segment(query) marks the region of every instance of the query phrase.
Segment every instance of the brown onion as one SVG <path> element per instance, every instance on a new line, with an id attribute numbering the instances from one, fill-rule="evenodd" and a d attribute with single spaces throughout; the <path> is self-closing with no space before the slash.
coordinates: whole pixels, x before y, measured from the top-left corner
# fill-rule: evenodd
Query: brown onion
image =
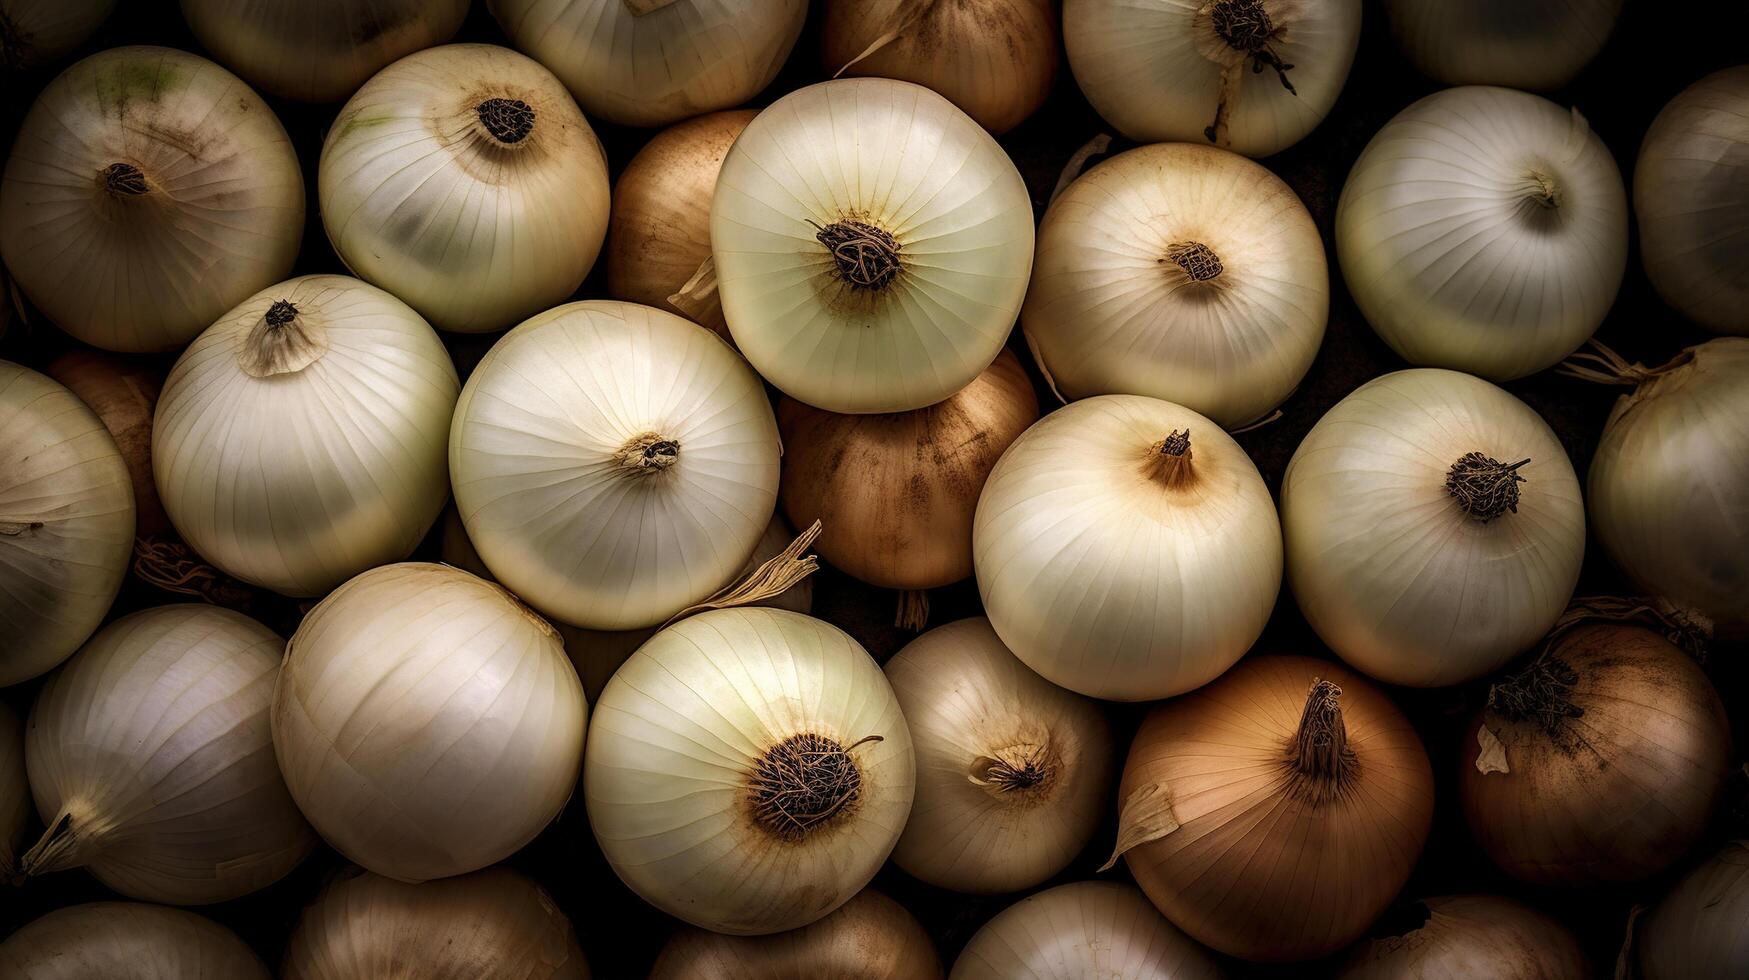
<path id="1" fill-rule="evenodd" d="M 867 888 L 825 918 L 798 929 L 765 936 L 729 936 L 690 927 L 667 941 L 648 980 L 884 980 L 891 978 L 922 980 L 942 977 L 942 967 L 930 937 L 913 916 L 891 898 Z"/>
<path id="2" fill-rule="evenodd" d="M 1564 926 L 1542 913 L 1511 899 L 1482 895 L 1461 895 L 1425 899 L 1389 911 L 1375 926 L 1372 937 L 1356 945 L 1338 974 L 1339 980 L 1449 980 L 1472 977 L 1500 980 L 1585 980 L 1590 974 L 1579 942 Z"/>
<path id="3" fill-rule="evenodd" d="M 153 415 L 163 383 L 163 372 L 138 361 L 92 351 L 76 350 L 60 356 L 48 365 L 45 372 L 73 392 L 94 412 L 110 432 L 127 465 L 132 482 L 136 509 L 136 535 L 141 538 L 164 534 L 171 528 L 156 491 L 150 455 Z"/>
<path id="4" fill-rule="evenodd" d="M 1683 980 L 1700 977 L 1749 977 L 1749 842 L 1734 840 L 1679 881 L 1640 924 L 1636 957 L 1644 980 Z"/>

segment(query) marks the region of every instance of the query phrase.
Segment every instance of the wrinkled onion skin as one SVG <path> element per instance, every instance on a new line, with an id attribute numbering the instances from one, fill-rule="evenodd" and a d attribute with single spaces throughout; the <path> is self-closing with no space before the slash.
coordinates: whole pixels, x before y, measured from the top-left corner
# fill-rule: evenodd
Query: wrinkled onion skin
<path id="1" fill-rule="evenodd" d="M 869 980 L 940 980 L 944 973 L 932 940 L 917 920 L 898 903 L 876 891 L 867 888 L 831 914 L 805 927 L 768 936 L 727 936 L 694 928 L 677 933 L 662 949 L 648 980 Z"/>
<path id="2" fill-rule="evenodd" d="M 161 504 L 153 477 L 150 452 L 153 416 L 163 382 L 163 373 L 147 364 L 93 351 L 75 350 L 57 357 L 44 372 L 76 394 L 96 414 L 114 439 L 131 475 L 136 509 L 136 535 L 144 537 L 163 533 L 171 527 Z"/>
<path id="3" fill-rule="evenodd" d="M 94 980 L 100 978 L 124 978 L 128 980 L 271 980 L 271 975 L 253 951 L 235 934 L 203 916 L 177 909 L 134 902 L 100 902 L 58 909 L 24 926 L 0 945 L 0 975 L 10 980 Z"/>
<path id="4" fill-rule="evenodd" d="M 1215 957 L 1163 918 L 1134 886 L 1110 881 L 1084 881 L 1057 886 L 1029 897 L 1002 911 L 975 933 L 954 964 L 950 980 L 1221 980 L 1224 973 Z"/>
<path id="5" fill-rule="evenodd" d="M 1338 974 L 1338 980 L 1465 980 L 1472 977 L 1499 980 L 1585 980 L 1592 975 L 1577 939 L 1558 922 L 1528 906 L 1506 898 L 1481 895 L 1462 895 L 1428 899 L 1417 903 L 1430 913 L 1425 924 L 1405 934 L 1366 939 L 1356 945 Z"/>
<path id="6" fill-rule="evenodd" d="M 1682 878 L 1640 923 L 1634 947 L 1643 980 L 1726 980 L 1749 975 L 1749 843 L 1734 840 Z"/>
<path id="7" fill-rule="evenodd" d="M 1566 85 L 1594 58 L 1608 40 L 1624 0 L 1385 0 L 1384 9 L 1397 42 L 1420 71 L 1446 85 L 1483 84 L 1539 91 L 1555 90 Z"/>

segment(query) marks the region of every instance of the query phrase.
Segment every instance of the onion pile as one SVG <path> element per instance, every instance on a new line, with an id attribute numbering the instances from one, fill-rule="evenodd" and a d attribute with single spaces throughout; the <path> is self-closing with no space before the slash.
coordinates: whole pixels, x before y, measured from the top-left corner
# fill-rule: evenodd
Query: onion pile
<path id="1" fill-rule="evenodd" d="M 1749 970 L 1749 871 L 1749 843 L 1734 840 L 1680 880 L 1641 922 L 1637 939 L 1637 963 L 1645 980 L 1682 980 L 1693 977 L 1739 977 Z"/>
<path id="2" fill-rule="evenodd" d="M 117 0 L 0 0 L 0 73 L 19 71 L 57 60 L 74 50 L 99 28 L 115 8 Z"/>
<path id="3" fill-rule="evenodd" d="M 24 926 L 0 944 L 0 975 L 31 980 L 92 980 L 96 978 L 124 978 L 128 980 L 270 980 L 271 975 L 253 951 L 232 932 L 202 916 L 177 909 L 130 902 L 99 902 L 58 909 Z"/>
<path id="4" fill-rule="evenodd" d="M 1523 978 L 1529 980 L 1584 980 L 1592 975 L 1578 941 L 1566 928 L 1542 913 L 1513 900 L 1485 895 L 1462 895 L 1425 899 L 1392 911 L 1377 923 L 1372 937 L 1357 943 L 1337 976 L 1342 980 L 1444 980 L 1463 977 Z"/>
<path id="5" fill-rule="evenodd" d="M 940 980 L 944 972 L 931 940 L 915 918 L 891 898 L 867 888 L 827 916 L 799 929 L 767 936 L 732 937 L 697 929 L 683 930 L 664 945 L 648 980 L 806 980 L 829 977 L 835 980 Z"/>
<path id="6" fill-rule="evenodd" d="M 17 858 L 23 851 L 25 827 L 32 817 L 26 769 L 22 722 L 4 702 L 0 702 L 0 880 L 11 880 L 16 871 Z"/>
<path id="7" fill-rule="evenodd" d="M 1482 84 L 1534 90 L 1553 90 L 1565 86 L 1597 55 L 1609 37 L 1622 8 L 1623 0 L 1541 0 L 1385 0 L 1384 8 L 1393 33 L 1415 67 L 1432 78 L 1447 85 Z"/>
<path id="8" fill-rule="evenodd" d="M 950 980 L 1085 980 L 1090 977 L 1114 980 L 1219 980 L 1225 974 L 1214 957 L 1165 920 L 1133 886 L 1109 882 L 1078 882 L 1049 889 L 1018 902 L 989 921 L 971 939 L 954 965 Z"/>

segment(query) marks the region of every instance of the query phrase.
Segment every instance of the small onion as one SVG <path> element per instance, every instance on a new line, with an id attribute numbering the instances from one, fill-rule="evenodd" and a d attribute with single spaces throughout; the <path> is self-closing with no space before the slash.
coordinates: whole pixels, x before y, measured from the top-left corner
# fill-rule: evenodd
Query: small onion
<path id="1" fill-rule="evenodd" d="M 554 818 L 574 790 L 581 760 L 588 705 L 555 631 L 501 588 L 459 570 L 433 564 L 405 563 L 370 570 L 335 590 L 305 617 L 288 648 L 272 711 L 274 747 L 291 793 L 318 832 L 347 858 L 379 874 L 405 881 L 421 881 L 479 870 L 520 849 Z"/>
<path id="2" fill-rule="evenodd" d="M 1191 940 L 1160 915 L 1132 885 L 1091 881 L 1066 884 L 1030 896 L 998 914 L 974 935 L 954 964 L 950 980 L 1221 980 L 1224 973 L 1213 955 Z"/>
<path id="3" fill-rule="evenodd" d="M 182 910 L 133 902 L 99 902 L 58 909 L 24 926 L 0 945 L 0 977 L 12 980 L 270 980 L 270 974 L 255 953 L 231 931 L 202 916 Z"/>
<path id="4" fill-rule="evenodd" d="M 1074 181 L 1048 208 L 1039 232 L 1038 252 L 1020 323 L 1055 388 L 1068 399 L 1115 393 L 1146 395 L 1177 402 L 1230 428 L 1255 421 L 1289 397 L 1311 365 L 1324 334 L 1329 302 L 1328 270 L 1319 231 L 1293 191 L 1265 168 L 1233 153 L 1187 142 L 1142 147 L 1111 158 Z"/>
<path id="5" fill-rule="evenodd" d="M 20 863 L 30 876 L 82 866 L 109 887 L 131 898 L 175 904 L 208 904 L 233 899 L 268 886 L 292 870 L 314 846 L 314 836 L 289 795 L 274 758 L 269 723 L 270 701 L 285 643 L 278 635 L 244 615 L 211 605 L 163 606 L 134 613 L 106 626 L 44 686 L 31 712 L 26 745 L 32 793 L 47 831 Z"/>
<path id="6" fill-rule="evenodd" d="M 22 292 L 58 326 L 83 342 L 118 352 L 165 351 L 180 348 L 229 308 L 290 272 L 302 238 L 305 210 L 302 171 L 286 132 L 262 99 L 228 71 L 195 55 L 160 47 L 124 47 L 105 51 L 74 64 L 45 88 L 19 130 L 6 168 L 0 206 L 0 253 Z"/>
<path id="7" fill-rule="evenodd" d="M 1395 38 L 1417 68 L 1435 80 L 1448 85 L 1481 84 L 1533 90 L 1553 90 L 1567 85 L 1603 48 L 1621 11 L 1623 0 L 1386 0 L 1383 6 Z"/>
<path id="8" fill-rule="evenodd" d="M 1326 117 L 1346 81 L 1360 37 L 1361 0 L 1064 0 L 1063 30 L 1070 66 L 1083 93 L 1105 120 L 1137 142 L 1175 141 L 1208 142 L 1253 157 L 1268 156 L 1298 142 Z"/>
<path id="9" fill-rule="evenodd" d="M 116 6 L 116 0 L 0 0 L 0 73 L 19 71 L 57 60 L 75 50 L 101 26 Z"/>
<path id="10" fill-rule="evenodd" d="M 725 159 L 711 209 L 712 250 L 723 312 L 736 343 L 762 375 L 790 396 L 829 411 L 845 413 L 902 412 L 938 403 L 971 383 L 1003 347 L 1022 303 L 1033 255 L 1033 212 L 1025 185 L 1007 154 L 988 133 L 944 98 L 914 84 L 886 79 L 842 79 L 805 87 L 777 101 L 750 122 Z"/>
<path id="11" fill-rule="evenodd" d="M 1494 385 L 1454 371 L 1420 369 L 1395 372 L 1367 383 L 1335 405 L 1306 436 L 1287 467 L 1280 495 L 1289 577 L 1301 611 L 1326 644 L 1356 668 L 1387 683 L 1428 687 L 1452 684 L 1486 675 L 1540 639 L 1564 611 L 1578 578 L 1585 542 L 1584 510 L 1576 477 L 1562 444 L 1534 410 Z"/>
<path id="12" fill-rule="evenodd" d="M 1565 927 L 1542 913 L 1511 899 L 1480 895 L 1462 895 L 1426 899 L 1387 914 L 1373 930 L 1374 936 L 1357 944 L 1338 974 L 1339 980 L 1455 980 L 1466 977 L 1486 977 L 1501 980 L 1585 980 L 1592 975 L 1578 941 Z"/>
<path id="13" fill-rule="evenodd" d="M 911 739 L 897 700 L 880 669 L 857 642 L 826 622 L 781 609 L 715 609 L 682 620 L 649 640 L 618 670 L 601 696 L 588 740 L 584 782 L 589 821 L 609 863 L 627 886 L 664 912 L 714 932 L 753 936 L 794 929 L 818 920 L 851 899 L 885 862 L 903 828 L 913 800 L 914 760 Z"/>
<path id="14" fill-rule="evenodd" d="M 19 718 L 4 702 L 0 702 L 0 881 L 11 881 L 16 871 L 17 858 L 23 851 L 25 828 L 31 817 L 31 805 L 24 753 L 23 728 Z"/>
<path id="15" fill-rule="evenodd" d="M 1211 686 L 1153 709 L 1136 735 L 1122 779 L 1117 851 L 1154 904 L 1195 940 L 1246 960 L 1289 961 L 1320 957 L 1353 942 L 1390 903 L 1416 863 L 1430 827 L 1435 786 L 1428 758 L 1414 729 L 1383 692 L 1337 664 L 1295 656 L 1249 657 Z"/>
<path id="16" fill-rule="evenodd" d="M 158 495 L 151 464 L 152 422 L 164 379 L 163 372 L 152 365 L 92 351 L 75 350 L 59 356 L 46 367 L 45 373 L 77 395 L 100 419 L 113 438 L 129 470 L 135 503 L 137 537 L 164 535 L 171 527 Z"/>
<path id="17" fill-rule="evenodd" d="M 601 247 L 609 216 L 609 184 L 604 153 L 592 129 L 558 80 L 538 64 L 510 50 L 490 45 L 459 44 L 429 49 L 399 60 L 373 77 L 343 106 L 323 145 L 319 169 L 319 194 L 324 225 L 337 254 L 355 274 L 396 294 L 441 329 L 464 332 L 498 331 L 570 297 L 594 264 Z"/>
<path id="18" fill-rule="evenodd" d="M 829 915 L 807 926 L 774 935 L 731 937 L 694 928 L 680 932 L 665 944 L 648 980 L 817 980 L 824 977 L 834 980 L 940 980 L 944 973 L 931 938 L 918 921 L 893 899 L 867 888 Z"/>
<path id="19" fill-rule="evenodd" d="M 1468 726 L 1460 782 L 1464 814 L 1482 849 L 1507 873 L 1532 883 L 1566 885 L 1637 880 L 1658 872 L 1682 856 L 1705 829 L 1730 768 L 1731 735 L 1723 704 L 1703 672 L 1682 651 L 1648 629 L 1619 625 L 1589 625 L 1564 633 L 1530 664 L 1490 688 L 1486 709 Z"/>
<path id="20" fill-rule="evenodd" d="M 1113 700 L 1147 700 L 1181 694 L 1213 680 L 1239 659 L 1260 635 L 1279 593 L 1282 565 L 1280 527 L 1268 489 L 1245 451 L 1213 422 L 1181 406 L 1141 396 L 1107 395 L 1079 401 L 1044 416 L 1012 445 L 995 467 L 980 497 L 974 525 L 974 556 L 980 593 L 993 628 L 1020 660 L 1047 680 L 1081 694 Z"/>
<path id="21" fill-rule="evenodd" d="M 1681 879 L 1640 924 L 1636 947 L 1638 964 L 1644 980 L 1690 980 L 1694 978 L 1728 978 L 1749 975 L 1749 843 L 1734 840 Z"/>

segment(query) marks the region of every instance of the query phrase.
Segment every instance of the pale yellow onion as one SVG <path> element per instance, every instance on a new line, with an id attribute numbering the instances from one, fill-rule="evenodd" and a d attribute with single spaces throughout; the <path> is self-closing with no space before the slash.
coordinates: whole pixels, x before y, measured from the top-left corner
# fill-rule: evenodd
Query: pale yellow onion
<path id="1" fill-rule="evenodd" d="M 1049 681 L 1082 694 L 1113 700 L 1149 700 L 1183 693 L 1211 681 L 1238 660 L 1262 632 L 1279 592 L 1282 567 L 1281 530 L 1270 495 L 1250 458 L 1217 424 L 1179 405 L 1141 396 L 1108 395 L 1085 399 L 1048 414 L 1011 445 L 985 484 L 974 521 L 974 556 L 980 593 L 994 630 L 1021 661 Z"/>
<path id="2" fill-rule="evenodd" d="M 798 929 L 767 936 L 728 936 L 695 928 L 683 930 L 665 943 L 648 980 L 865 980 L 940 980 L 944 973 L 932 940 L 916 918 L 889 897 L 867 888 L 826 917 Z"/>
<path id="3" fill-rule="evenodd" d="M 1457 369 L 1502 382 L 1548 368 L 1581 346 L 1607 315 L 1622 280 L 1628 247 L 1628 204 L 1619 169 L 1606 146 L 1578 113 L 1536 96 L 1512 90 L 1472 86 L 1437 91 L 1396 114 L 1370 141 L 1345 182 L 1336 215 L 1337 253 L 1344 277 L 1361 311 L 1382 339 L 1410 363 Z"/>
<path id="4" fill-rule="evenodd" d="M 0 978 L 7 980 L 268 980 L 271 975 L 255 953 L 234 933 L 201 915 L 163 906 L 129 902 L 97 902 L 58 909 L 25 925 L 0 944 Z"/>
<path id="5" fill-rule="evenodd" d="M 73 65 L 46 87 L 17 133 L 0 193 L 0 253 L 21 291 L 60 328 L 92 346 L 127 352 L 176 350 L 252 292 L 287 276 L 298 253 L 305 217 L 303 175 L 288 135 L 265 103 L 241 81 L 211 61 L 162 47 L 122 47 L 101 52 Z"/>
<path id="6" fill-rule="evenodd" d="M 116 0 L 0 0 L 0 72 L 13 72 L 57 60 L 76 49 L 100 27 L 116 6 Z"/>
<path id="7" fill-rule="evenodd" d="M 171 904 L 212 904 L 252 893 L 284 877 L 315 845 L 315 837 L 288 793 L 274 756 L 269 723 L 270 702 L 284 647 L 282 637 L 240 613 L 207 604 L 161 606 L 127 615 L 105 627 L 43 687 L 31 712 L 26 747 L 33 796 L 47 831 L 21 862 L 21 870 L 32 876 L 81 866 L 125 897 Z"/>
<path id="8" fill-rule="evenodd" d="M 1749 972 L 1749 843 L 1733 840 L 1682 878 L 1640 922 L 1634 948 L 1641 977 L 1645 980 L 1683 980 L 1740 977 Z"/>
<path id="9" fill-rule="evenodd" d="M 1061 885 L 1030 896 L 998 914 L 974 934 L 954 965 L 950 980 L 1190 980 L 1218 980 L 1225 975 L 1215 957 L 1168 922 L 1132 884 L 1088 881 Z"/>
<path id="10" fill-rule="evenodd" d="M 1534 90 L 1550 90 L 1564 87 L 1596 56 L 1610 36 L 1624 2 L 1618 0 L 1385 0 L 1384 11 L 1396 40 L 1412 62 L 1423 73 L 1444 84 L 1482 84 Z"/>
<path id="11" fill-rule="evenodd" d="M 405 562 L 366 571 L 330 594 L 305 618 L 288 646 L 272 713 L 275 749 L 291 793 L 318 832 L 343 855 L 380 875 L 413 882 L 471 872 L 499 861 L 532 840 L 558 813 L 576 786 L 588 711 L 582 691 L 554 630 L 500 587 L 448 566 Z"/>
<path id="12" fill-rule="evenodd" d="M 1020 325 L 1057 391 L 1069 399 L 1116 393 L 1147 395 L 1177 402 L 1230 429 L 1254 421 L 1288 398 L 1308 370 L 1323 338 L 1329 305 L 1328 269 L 1318 229 L 1293 191 L 1265 168 L 1235 154 L 1190 142 L 1145 146 L 1108 159 L 1074 181 L 1050 206 L 1040 227 L 1037 255 Z"/>
<path id="13" fill-rule="evenodd" d="M 1253 157 L 1268 156 L 1298 142 L 1326 117 L 1346 81 L 1360 36 L 1361 0 L 1065 0 L 1063 30 L 1070 66 L 1083 93 L 1103 117 L 1125 135 L 1140 142 L 1164 141 L 1207 142 Z"/>
<path id="14" fill-rule="evenodd" d="M 152 462 L 160 495 L 173 523 L 189 545 L 220 569 L 239 579 L 293 596 L 319 596 L 364 569 L 405 558 L 422 539 L 444 506 L 448 490 L 445 451 L 459 382 L 446 350 L 430 326 L 405 304 L 376 287 L 345 276 L 319 275 L 290 280 L 258 293 L 221 318 L 184 352 L 166 380 L 155 417 Z"/>
<path id="15" fill-rule="evenodd" d="M 46 377 L 14 363 L 0 360 L 0 636 L 7 638 L 0 650 L 0 687 L 41 675 L 73 654 L 98 626 L 119 591 L 133 546 L 134 506 L 128 467 L 103 423 L 70 391 Z"/>
<path id="16" fill-rule="evenodd" d="M 1033 215 L 1026 187 L 1004 150 L 987 132 L 945 99 L 917 85 L 886 79 L 840 79 L 802 88 L 764 109 L 738 138 L 723 165 L 712 206 L 712 247 L 721 305 L 735 342 L 761 374 L 786 393 L 818 408 L 841 413 L 901 412 L 937 403 L 969 384 L 1003 348 L 1023 298 L 1033 254 Z M 860 265 L 853 256 L 852 236 L 868 242 Z"/>
<path id="17" fill-rule="evenodd" d="M 744 103 L 772 81 L 798 38 L 806 18 L 808 0 L 487 0 L 487 7 L 515 45 L 557 73 L 590 115 L 622 126 L 657 126 Z"/>
<path id="18" fill-rule="evenodd" d="M 396 294 L 441 329 L 464 332 L 498 331 L 570 297 L 596 261 L 609 221 L 609 185 L 604 153 L 592 129 L 559 81 L 538 64 L 508 49 L 478 43 L 432 48 L 403 58 L 374 76 L 342 107 L 323 145 L 319 169 L 319 194 L 324 226 L 337 254 L 355 274 Z"/>
<path id="19" fill-rule="evenodd" d="M 1458 895 L 1421 900 L 1389 913 L 1374 926 L 1374 935 L 1354 945 L 1338 975 L 1339 980 L 1459 980 L 1470 977 L 1515 978 L 1522 980 L 1584 980 L 1592 976 L 1578 940 L 1561 923 L 1513 899 L 1483 895 Z"/>
<path id="20" fill-rule="evenodd" d="M 16 871 L 16 859 L 24 850 L 26 825 L 31 818 L 31 802 L 26 771 L 22 721 L 4 702 L 0 702 L 0 880 L 10 880 Z"/>
<path id="21" fill-rule="evenodd" d="M 1304 616 L 1327 645 L 1359 670 L 1388 683 L 1426 687 L 1452 684 L 1489 674 L 1542 637 L 1566 607 L 1578 578 L 1585 542 L 1584 508 L 1571 463 L 1560 441 L 1535 411 L 1503 390 L 1468 375 L 1433 368 L 1391 373 L 1361 386 L 1326 413 L 1298 447 L 1284 475 L 1281 497 L 1289 580 Z M 1496 500 L 1457 497 L 1446 487 L 1455 472 L 1503 487 L 1509 496 Z"/>
<path id="22" fill-rule="evenodd" d="M 913 800 L 914 756 L 904 716 L 881 670 L 857 642 L 826 622 L 781 609 L 716 609 L 681 620 L 644 644 L 614 675 L 598 703 L 587 746 L 584 783 L 589 822 L 610 865 L 630 888 L 662 911 L 709 930 L 743 936 L 778 932 L 813 923 L 851 899 L 883 864 L 902 831 Z M 786 792 L 785 772 L 817 793 Z"/>
<path id="23" fill-rule="evenodd" d="M 1064 868 L 1091 841 L 1112 790 L 1115 752 L 1110 726 L 1096 703 L 1044 681 L 1013 656 L 982 616 L 936 628 L 907 644 L 884 668 L 909 726 L 917 758 L 917 787 L 912 812 L 892 857 L 910 875 L 942 888 L 988 894 L 1018 891 L 1042 882 Z"/>

